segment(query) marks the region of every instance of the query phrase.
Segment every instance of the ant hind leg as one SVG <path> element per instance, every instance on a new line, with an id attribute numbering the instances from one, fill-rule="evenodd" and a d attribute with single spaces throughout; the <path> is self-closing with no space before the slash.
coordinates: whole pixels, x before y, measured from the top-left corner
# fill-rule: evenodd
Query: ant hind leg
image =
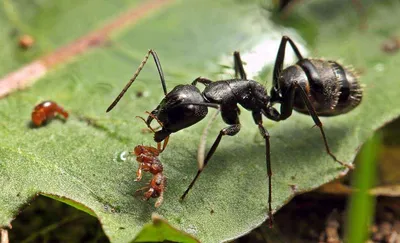
<path id="1" fill-rule="evenodd" d="M 265 150 L 266 162 L 268 181 L 268 193 L 269 191 L 268 198 L 268 209 L 269 225 L 270 229 L 273 225 L 272 204 L 272 172 L 270 154 L 270 136 L 268 132 L 264 127 L 262 124 L 262 117 L 261 113 L 257 112 L 253 112 L 253 118 L 255 122 L 258 126 L 260 134 L 261 134 L 265 141 Z"/>
<path id="2" fill-rule="evenodd" d="M 299 90 L 301 97 L 307 108 L 307 109 L 315 124 L 320 130 L 324 143 L 326 151 L 336 162 L 350 169 L 354 169 L 354 165 L 347 164 L 337 159 L 335 155 L 331 152 L 327 141 L 322 122 L 320 120 L 306 92 L 302 86 L 295 81 L 291 86 L 287 93 L 288 94 L 283 97 L 283 101 L 281 107 L 281 114 L 280 119 L 284 120 L 290 116 L 292 112 L 295 93 L 295 90 Z"/>

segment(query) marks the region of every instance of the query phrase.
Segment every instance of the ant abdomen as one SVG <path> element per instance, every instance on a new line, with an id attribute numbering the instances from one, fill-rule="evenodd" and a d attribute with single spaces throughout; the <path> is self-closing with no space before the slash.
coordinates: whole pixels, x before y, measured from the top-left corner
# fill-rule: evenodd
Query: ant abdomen
<path id="1" fill-rule="evenodd" d="M 286 90 L 284 86 L 291 85 L 291 83 L 285 80 L 296 80 L 306 92 L 316 112 L 320 116 L 334 116 L 346 113 L 353 109 L 361 102 L 362 96 L 362 89 L 356 75 L 353 70 L 344 67 L 340 64 L 334 61 L 330 61 L 318 59 L 302 59 L 295 65 L 289 67 L 283 71 L 280 82 L 282 90 Z M 309 114 L 308 110 L 300 94 L 300 90 L 296 90 L 294 101 L 294 109 L 299 112 Z"/>

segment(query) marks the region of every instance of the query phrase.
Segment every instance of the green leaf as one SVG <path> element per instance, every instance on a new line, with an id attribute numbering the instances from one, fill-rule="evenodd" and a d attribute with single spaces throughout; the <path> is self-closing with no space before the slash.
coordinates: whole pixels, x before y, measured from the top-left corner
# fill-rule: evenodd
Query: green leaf
<path id="1" fill-rule="evenodd" d="M 135 158 L 120 159 L 137 144 L 154 145 L 151 134 L 142 133 L 143 123 L 135 117 L 155 108 L 163 97 L 162 90 L 154 64 L 149 61 L 137 80 L 115 109 L 106 115 L 105 110 L 132 75 L 149 48 L 157 50 L 166 76 L 168 90 L 181 83 L 189 83 L 200 75 L 214 79 L 233 77 L 225 72 L 233 50 L 240 50 L 249 73 L 259 67 L 265 72 L 271 70 L 281 35 L 286 34 L 294 38 L 295 42 L 309 47 L 307 56 L 324 56 L 330 59 L 343 59 L 342 63 L 352 65 L 362 73 L 361 80 L 366 86 L 362 104 L 349 114 L 322 119 L 331 149 L 338 159 L 351 163 L 359 147 L 375 130 L 400 114 L 398 71 L 400 57 L 398 53 L 389 54 L 381 51 L 382 42 L 400 29 L 395 16 L 400 13 L 400 5 L 395 1 L 367 1 L 367 30 L 360 30 L 357 12 L 348 1 L 312 1 L 299 5 L 284 23 L 289 26 L 294 21 L 302 38 L 313 45 L 307 45 L 294 30 L 272 21 L 272 13 L 256 4 L 219 0 L 167 2 L 165 7 L 112 35 L 110 40 L 78 57 L 68 64 L 53 68 L 30 89 L 17 92 L 0 101 L 0 214 L 0 224 L 6 227 L 33 195 L 39 193 L 65 199 L 76 207 L 95 214 L 100 220 L 106 233 L 113 242 L 127 242 L 132 240 L 150 219 L 153 212 L 163 216 L 172 226 L 191 234 L 203 242 L 218 242 L 238 237 L 261 224 L 267 217 L 267 183 L 264 147 L 250 113 L 242 109 L 241 119 L 242 129 L 238 136 L 224 138 L 214 156 L 185 201 L 180 203 L 179 198 L 197 172 L 196 153 L 201 133 L 209 118 L 191 127 L 172 135 L 168 147 L 160 156 L 169 182 L 162 207 L 155 209 L 153 200 L 145 202 L 133 194 L 151 178 L 147 176 L 140 182 L 134 182 L 137 165 Z M 271 136 L 271 154 L 273 174 L 273 207 L 276 211 L 297 193 L 311 190 L 341 175 L 345 170 L 326 154 L 318 129 L 311 129 L 313 122 L 310 117 L 295 112 L 288 120 L 277 123 L 268 120 L 263 122 Z M 120 1 L 113 10 L 107 1 L 73 2 L 66 7 L 44 1 L 60 11 L 51 13 L 45 8 L 33 8 L 39 13 L 29 13 L 33 10 L 23 5 L 18 7 L 23 23 L 39 33 L 37 38 L 43 54 L 105 24 L 107 19 L 120 16 L 123 10 L 138 6 Z M 30 114 L 35 104 L 48 99 L 56 101 L 72 114 L 66 123 L 56 118 L 46 126 L 36 129 L 29 127 Z M 10 39 L 1 38 L 3 56 L 10 56 L 10 62 L 3 58 L 1 73 L 6 74 L 33 57 L 20 53 L 26 59 L 22 61 L 14 56 L 15 48 Z M 219 117 L 209 132 L 208 148 L 225 125 Z M 270 88 L 271 73 L 255 78 Z M 0 24 L 11 30 L 13 24 L 10 20 Z M 257 53 L 252 56 L 243 54 L 256 49 Z M 142 92 L 144 97 L 137 97 L 137 92 Z"/>
<path id="2" fill-rule="evenodd" d="M 180 242 L 195 243 L 199 241 L 187 234 L 185 234 L 170 226 L 167 221 L 166 221 L 159 216 L 153 213 L 152 218 L 152 223 L 146 224 L 141 231 L 135 238 L 133 242 L 163 242 L 169 240 L 169 241 Z"/>
<path id="3" fill-rule="evenodd" d="M 68 43 L 103 25 L 110 19 L 120 14 L 128 8 L 132 8 L 142 1 L 120 1 L 116 3 L 105 1 L 88 0 L 83 3 L 77 0 L 59 2 L 55 2 L 50 0 L 36 1 L 31 1 L 25 0 L 19 1 L 5 0 L 0 3 L 0 56 L 5 57 L 1 63 L 0 68 L 0 75 L 4 75 L 9 72 L 13 71 L 21 65 Z M 26 51 L 18 47 L 18 38 L 25 34 L 29 34 L 35 39 L 35 43 L 32 48 Z"/>

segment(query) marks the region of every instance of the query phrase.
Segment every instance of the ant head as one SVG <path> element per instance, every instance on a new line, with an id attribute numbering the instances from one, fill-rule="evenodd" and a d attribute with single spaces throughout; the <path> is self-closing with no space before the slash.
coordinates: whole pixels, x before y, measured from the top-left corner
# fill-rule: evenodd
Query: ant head
<path id="1" fill-rule="evenodd" d="M 158 106 L 152 113 L 153 117 L 148 118 L 147 122 L 151 121 L 153 118 L 158 120 L 162 125 L 162 130 L 156 132 L 155 139 L 157 142 L 161 141 L 171 133 L 176 132 L 192 125 L 200 121 L 207 115 L 208 111 L 207 106 L 197 105 L 199 104 L 206 103 L 200 91 L 194 85 L 177 85 L 172 91 L 168 93 Z"/>

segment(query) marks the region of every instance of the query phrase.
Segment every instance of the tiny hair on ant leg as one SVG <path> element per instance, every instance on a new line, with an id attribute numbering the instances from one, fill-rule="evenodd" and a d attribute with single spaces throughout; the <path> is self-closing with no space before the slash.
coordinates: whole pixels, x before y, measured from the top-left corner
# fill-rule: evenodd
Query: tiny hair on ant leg
<path id="1" fill-rule="evenodd" d="M 303 57 L 295 44 L 289 37 L 283 35 L 278 51 L 273 71 L 273 85 L 269 93 L 259 82 L 247 78 L 239 52 L 234 52 L 234 67 L 236 78 L 230 79 L 213 81 L 203 77 L 198 77 L 190 84 L 183 84 L 175 86 L 169 93 L 166 89 L 165 80 L 157 54 L 153 50 L 149 51 L 133 76 L 106 111 L 110 111 L 118 102 L 139 74 L 146 62 L 150 54 L 152 54 L 156 64 L 165 96 L 160 103 L 149 115 L 144 121 L 149 127 L 153 120 L 158 120 L 162 125 L 160 130 L 155 131 L 154 140 L 159 143 L 169 138 L 170 134 L 177 132 L 193 125 L 205 118 L 208 113 L 208 107 L 219 109 L 222 119 L 228 125 L 221 129 L 217 137 L 206 155 L 201 167 L 199 167 L 197 173 L 181 197 L 183 201 L 214 154 L 224 136 L 233 136 L 240 132 L 241 126 L 239 118 L 240 111 L 238 105 L 251 112 L 254 122 L 265 142 L 265 161 L 267 169 L 268 189 L 268 216 L 271 227 L 273 222 L 272 215 L 272 173 L 270 151 L 270 134 L 263 125 L 263 117 L 277 122 L 289 118 L 294 110 L 310 116 L 320 131 L 327 154 L 336 162 L 342 166 L 352 169 L 353 165 L 344 163 L 336 158 L 331 151 L 319 116 L 335 116 L 348 113 L 361 103 L 362 95 L 362 89 L 357 77 L 352 70 L 343 66 L 337 62 Z M 288 42 L 298 58 L 297 63 L 283 69 L 286 46 Z M 206 87 L 201 91 L 195 86 L 201 84 Z M 280 111 L 273 107 L 276 104 L 280 104 Z"/>

